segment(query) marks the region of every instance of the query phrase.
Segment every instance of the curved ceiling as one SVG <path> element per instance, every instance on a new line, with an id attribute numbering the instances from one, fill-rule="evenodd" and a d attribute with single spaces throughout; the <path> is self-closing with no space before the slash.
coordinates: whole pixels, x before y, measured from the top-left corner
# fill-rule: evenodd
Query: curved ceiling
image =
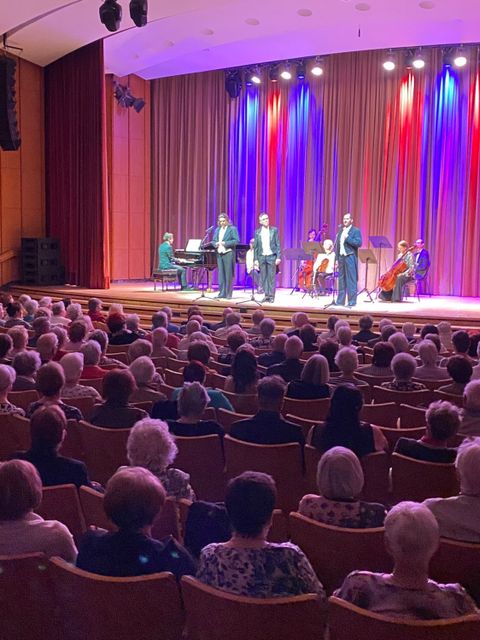
<path id="1" fill-rule="evenodd" d="M 122 30 L 111 35 L 100 22 L 98 15 L 100 0 L 19 0 L 12 2 L 1 0 L 0 33 L 6 34 L 8 45 L 22 48 L 18 55 L 43 66 L 84 45 L 101 38 L 105 39 L 106 70 L 120 76 L 134 73 L 148 79 L 283 59 L 347 51 L 443 44 L 471 43 L 480 41 L 480 12 L 477 0 L 282 0 L 149 0 L 149 24 L 143 28 L 135 28 L 129 17 L 128 0 L 119 0 L 123 7 Z"/>

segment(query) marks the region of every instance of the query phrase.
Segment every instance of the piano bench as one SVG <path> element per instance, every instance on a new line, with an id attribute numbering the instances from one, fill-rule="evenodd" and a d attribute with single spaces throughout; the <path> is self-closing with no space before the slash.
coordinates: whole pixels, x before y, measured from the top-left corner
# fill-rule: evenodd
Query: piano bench
<path id="1" fill-rule="evenodd" d="M 160 282 L 162 291 L 168 290 L 168 283 L 176 283 L 178 279 L 177 269 L 166 269 L 164 270 L 155 270 L 152 274 L 154 285 L 154 291 L 158 290 L 157 289 L 157 282 Z"/>

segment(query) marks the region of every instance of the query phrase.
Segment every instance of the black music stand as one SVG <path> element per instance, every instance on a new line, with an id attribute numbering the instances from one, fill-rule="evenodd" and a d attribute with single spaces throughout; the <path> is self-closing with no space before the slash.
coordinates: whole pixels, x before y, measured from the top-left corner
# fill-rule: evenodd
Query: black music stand
<path id="1" fill-rule="evenodd" d="M 250 245 L 244 244 L 238 244 L 236 247 L 236 262 L 239 264 L 245 264 L 244 291 L 246 290 L 246 282 L 248 274 L 246 264 L 246 254 L 250 247 Z M 235 301 L 235 304 L 240 303 L 252 302 L 261 307 L 261 303 L 255 299 L 255 280 L 251 274 L 251 294 L 250 298 L 242 300 Z M 252 273 L 254 270 L 252 268 Z"/>
<path id="2" fill-rule="evenodd" d="M 364 302 L 374 302 L 371 293 L 367 287 L 368 279 L 368 269 L 370 264 L 378 264 L 374 254 L 371 249 L 358 249 L 358 257 L 360 261 L 366 265 L 365 271 L 364 288 L 356 294 L 359 295 L 365 292 L 369 299 Z"/>
<path id="3" fill-rule="evenodd" d="M 209 284 L 208 269 L 203 266 L 201 271 L 201 275 L 198 279 L 198 287 L 201 292 L 199 296 L 192 301 L 193 304 L 203 299 L 212 300 L 215 298 L 208 296 L 204 292 L 209 289 Z M 199 254 L 204 253 L 206 249 L 214 248 L 213 242 L 205 242 L 209 234 L 209 231 L 204 237 L 200 244 Z M 207 278 L 207 282 L 205 285 L 205 276 Z"/>
<path id="4" fill-rule="evenodd" d="M 307 260 L 311 257 L 302 249 L 294 248 L 290 248 L 283 251 L 283 259 L 291 261 L 296 261 L 297 263 L 296 269 L 291 277 L 291 285 L 292 289 L 290 295 L 294 293 L 297 287 L 294 283 L 294 279 L 298 276 L 298 273 L 300 268 L 300 264 L 302 260 Z"/>
<path id="5" fill-rule="evenodd" d="M 369 236 L 369 242 L 371 243 L 372 247 L 379 250 L 377 266 L 376 280 L 378 281 L 380 277 L 381 265 L 382 249 L 389 249 L 393 247 L 387 237 L 383 236 Z"/>

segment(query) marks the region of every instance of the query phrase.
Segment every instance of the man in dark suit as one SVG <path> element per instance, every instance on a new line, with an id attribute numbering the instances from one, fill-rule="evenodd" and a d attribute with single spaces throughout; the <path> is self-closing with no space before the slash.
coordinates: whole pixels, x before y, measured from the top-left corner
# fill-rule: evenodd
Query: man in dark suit
<path id="1" fill-rule="evenodd" d="M 268 214 L 262 213 L 259 217 L 260 227 L 255 231 L 254 242 L 254 265 L 260 272 L 260 282 L 265 294 L 262 302 L 274 302 L 275 294 L 275 289 L 276 267 L 280 264 L 281 258 L 281 251 L 278 232 L 278 228 L 270 226 Z"/>
<path id="2" fill-rule="evenodd" d="M 336 304 L 344 307 L 346 298 L 348 296 L 348 307 L 355 307 L 357 299 L 358 267 L 358 249 L 362 243 L 362 236 L 359 228 L 353 226 L 353 219 L 350 213 L 346 213 L 343 217 L 343 222 L 342 227 L 338 232 L 336 237 L 334 250 L 337 257 L 338 267 L 338 292 Z"/>
<path id="3" fill-rule="evenodd" d="M 285 353 L 285 360 L 279 364 L 275 364 L 269 367 L 267 371 L 267 376 L 280 376 L 286 382 L 300 379 L 303 367 L 300 357 L 303 351 L 303 341 L 297 336 L 291 336 L 286 340 L 284 349 Z"/>
<path id="4" fill-rule="evenodd" d="M 424 240 L 419 238 L 415 241 L 416 250 L 414 255 L 415 261 L 415 278 L 417 282 L 417 287 L 421 286 L 420 283 L 425 280 L 425 279 L 430 267 L 430 260 L 429 253 L 424 247 Z"/>
<path id="5" fill-rule="evenodd" d="M 235 267 L 235 248 L 239 241 L 239 237 L 237 228 L 231 224 L 226 213 L 221 213 L 218 218 L 218 224 L 213 236 L 212 243 L 217 253 L 218 276 L 219 288 L 218 298 L 232 299 L 234 267 Z"/>
<path id="6" fill-rule="evenodd" d="M 298 442 L 302 447 L 305 442 L 301 427 L 282 419 L 280 413 L 283 402 L 286 387 L 282 380 L 276 377 L 265 377 L 258 382 L 258 393 L 259 411 L 252 418 L 234 423 L 231 428 L 230 435 L 239 440 L 257 444 L 281 444 Z"/>

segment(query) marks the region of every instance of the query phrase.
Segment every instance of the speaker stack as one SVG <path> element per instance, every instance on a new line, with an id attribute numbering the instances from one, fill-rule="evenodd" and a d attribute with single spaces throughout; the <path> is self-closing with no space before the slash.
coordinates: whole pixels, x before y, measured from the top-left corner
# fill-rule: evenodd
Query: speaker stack
<path id="1" fill-rule="evenodd" d="M 22 281 L 24 284 L 39 285 L 53 285 L 64 284 L 65 280 L 64 269 L 60 262 L 60 246 L 58 240 L 49 238 L 22 238 L 21 242 L 22 254 Z"/>
<path id="2" fill-rule="evenodd" d="M 16 80 L 16 62 L 14 59 L 0 55 L 0 147 L 5 151 L 15 151 L 19 149 L 21 142 L 17 124 L 16 105 L 16 92 L 15 88 Z"/>

